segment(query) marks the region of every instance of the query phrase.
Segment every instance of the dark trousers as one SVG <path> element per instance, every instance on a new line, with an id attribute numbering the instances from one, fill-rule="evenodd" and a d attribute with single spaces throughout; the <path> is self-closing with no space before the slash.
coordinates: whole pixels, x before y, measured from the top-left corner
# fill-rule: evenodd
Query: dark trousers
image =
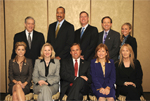
<path id="1" fill-rule="evenodd" d="M 74 81 L 72 86 L 68 88 L 66 93 L 68 97 L 67 96 L 67 100 L 82 100 L 83 99 L 83 95 L 87 95 L 89 92 L 89 86 L 88 82 L 81 78 L 82 77 L 77 77 L 79 78 L 75 78 L 77 79 Z"/>
<path id="2" fill-rule="evenodd" d="M 126 100 L 140 100 L 140 93 L 139 92 L 134 86 L 130 85 L 128 86 L 124 86 L 120 88 L 120 93 L 121 95 L 125 95 L 126 96 Z"/>

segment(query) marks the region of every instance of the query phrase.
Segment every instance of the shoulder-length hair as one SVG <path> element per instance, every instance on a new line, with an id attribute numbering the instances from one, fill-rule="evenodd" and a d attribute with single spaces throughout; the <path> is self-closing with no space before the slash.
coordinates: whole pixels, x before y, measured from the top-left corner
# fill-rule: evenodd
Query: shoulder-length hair
<path id="1" fill-rule="evenodd" d="M 51 53 L 51 57 L 50 55 L 51 59 L 54 59 L 55 57 L 55 52 L 52 45 L 50 43 L 46 43 L 42 46 L 41 51 L 41 57 L 40 55 L 39 59 L 44 59 L 44 53 L 43 55 L 44 48 L 45 46 L 49 46 L 50 47 L 52 52 Z"/>
<path id="2" fill-rule="evenodd" d="M 107 54 L 105 59 L 106 59 L 107 64 L 109 61 L 110 56 L 109 58 L 109 52 L 107 46 L 106 45 L 101 43 L 102 44 L 100 44 L 96 47 L 94 59 L 95 58 L 99 59 L 98 58 L 97 51 L 102 48 L 104 48 L 105 49 Z"/>
<path id="3" fill-rule="evenodd" d="M 127 25 L 129 28 L 130 31 L 132 29 L 132 25 L 129 23 L 124 23 L 121 27 L 121 28 L 125 25 Z M 124 36 L 121 32 L 121 38 L 120 36 L 121 43 L 124 39 Z M 131 35 L 131 32 L 128 34 Z"/>
<path id="4" fill-rule="evenodd" d="M 19 46 L 23 46 L 26 51 L 27 44 L 26 46 L 26 43 L 22 41 L 23 42 L 16 42 L 15 47 L 15 52 Z M 13 62 L 17 61 L 18 59 L 18 57 L 17 54 L 13 60 Z M 26 62 L 26 58 L 24 58 L 23 62 Z"/>
<path id="5" fill-rule="evenodd" d="M 131 66 L 134 70 L 135 67 L 134 62 L 134 53 L 131 46 L 129 44 L 125 44 L 121 47 L 120 51 L 120 55 L 119 64 L 117 65 L 121 66 L 123 63 L 123 57 L 122 52 L 124 47 L 127 47 L 130 52 L 129 58 Z"/>

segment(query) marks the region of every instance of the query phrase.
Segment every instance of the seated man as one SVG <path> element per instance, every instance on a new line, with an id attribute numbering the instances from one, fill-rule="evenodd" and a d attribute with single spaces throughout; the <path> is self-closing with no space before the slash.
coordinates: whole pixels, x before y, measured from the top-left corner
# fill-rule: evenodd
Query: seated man
<path id="1" fill-rule="evenodd" d="M 61 101 L 65 93 L 68 97 L 67 98 L 67 100 L 81 100 L 83 99 L 83 95 L 87 95 L 89 92 L 89 86 L 90 88 L 89 84 L 91 83 L 90 68 L 90 63 L 86 61 L 81 59 L 80 57 L 81 53 L 80 45 L 76 43 L 75 43 L 71 46 L 70 51 L 71 56 L 72 54 L 72 58 L 64 60 L 62 60 L 60 70 L 61 84 L 61 88 L 60 99 Z"/>

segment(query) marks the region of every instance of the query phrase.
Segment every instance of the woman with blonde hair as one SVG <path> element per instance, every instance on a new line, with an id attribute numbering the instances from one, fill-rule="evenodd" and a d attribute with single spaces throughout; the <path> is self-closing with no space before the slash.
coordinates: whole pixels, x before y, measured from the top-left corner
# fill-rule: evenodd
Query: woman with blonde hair
<path id="1" fill-rule="evenodd" d="M 32 73 L 33 68 L 32 65 L 32 60 L 25 57 L 24 55 L 26 51 L 26 44 L 23 42 L 17 42 L 15 45 L 15 49 L 16 55 L 14 59 L 9 60 L 9 77 L 10 81 L 9 86 L 9 92 L 12 96 L 13 94 L 13 101 L 25 101 L 25 94 L 31 93 L 30 92 L 30 87 L 32 84 L 31 85 Z"/>
<path id="2" fill-rule="evenodd" d="M 135 60 L 137 57 L 137 44 L 136 39 L 132 36 L 131 35 L 132 27 L 130 23 L 124 23 L 121 28 L 121 37 L 120 38 L 121 42 L 121 46 L 126 43 L 127 44 L 128 44 L 132 47 L 134 54 Z"/>
<path id="3" fill-rule="evenodd" d="M 126 100 L 140 100 L 140 96 L 143 94 L 142 85 L 141 87 L 143 74 L 140 63 L 139 61 L 134 59 L 134 54 L 132 48 L 129 44 L 125 44 L 121 47 L 120 52 L 120 57 L 119 61 L 115 63 L 116 69 L 116 81 L 117 89 L 116 96 L 117 98 L 120 94 L 126 96 Z"/>
<path id="4" fill-rule="evenodd" d="M 116 79 L 115 67 L 114 62 L 112 59 L 109 59 L 109 54 L 107 46 L 104 44 L 99 44 L 96 49 L 95 54 L 95 59 L 91 60 L 91 69 L 92 83 L 91 87 L 92 87 L 93 94 L 96 95 L 97 99 L 100 101 L 105 101 L 105 97 L 107 100 L 108 101 L 114 101 L 115 99 L 115 88 L 114 86 Z"/>
<path id="5" fill-rule="evenodd" d="M 34 83 L 33 90 L 35 94 L 38 94 L 38 101 L 52 101 L 52 95 L 56 94 L 58 92 L 59 86 L 59 82 L 60 78 L 59 74 L 60 66 L 59 60 L 55 59 L 55 53 L 53 48 L 51 44 L 47 43 L 45 43 L 42 47 L 41 52 L 41 56 L 36 60 L 33 73 L 33 81 Z"/>

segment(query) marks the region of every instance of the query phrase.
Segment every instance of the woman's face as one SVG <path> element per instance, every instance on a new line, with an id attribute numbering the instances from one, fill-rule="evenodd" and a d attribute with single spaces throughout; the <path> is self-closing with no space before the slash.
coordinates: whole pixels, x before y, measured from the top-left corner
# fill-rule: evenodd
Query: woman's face
<path id="1" fill-rule="evenodd" d="M 130 30 L 128 25 L 123 25 L 121 29 L 121 33 L 125 36 L 129 35 L 130 31 L 131 33 L 131 28 Z"/>
<path id="2" fill-rule="evenodd" d="M 44 57 L 49 58 L 50 57 L 52 52 L 50 46 L 45 46 L 43 51 Z"/>
<path id="3" fill-rule="evenodd" d="M 123 58 L 129 58 L 130 54 L 130 52 L 127 46 L 124 46 L 121 53 L 122 53 Z"/>
<path id="4" fill-rule="evenodd" d="M 99 59 L 104 59 L 106 57 L 107 53 L 105 49 L 104 48 L 100 48 L 97 52 L 97 55 Z"/>
<path id="5" fill-rule="evenodd" d="M 21 57 L 24 56 L 24 55 L 26 51 L 24 46 L 18 46 L 18 49 L 17 47 L 16 52 L 17 56 Z"/>

